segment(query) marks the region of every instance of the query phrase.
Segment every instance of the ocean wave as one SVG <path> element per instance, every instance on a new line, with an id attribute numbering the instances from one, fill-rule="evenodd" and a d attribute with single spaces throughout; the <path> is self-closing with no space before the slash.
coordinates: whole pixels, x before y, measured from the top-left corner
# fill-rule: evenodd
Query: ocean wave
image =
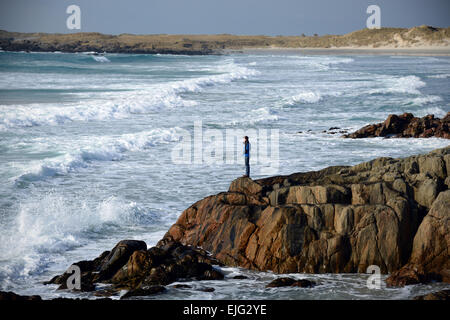
<path id="1" fill-rule="evenodd" d="M 25 172 L 12 179 L 17 185 L 18 183 L 42 180 L 50 177 L 66 175 L 87 167 L 94 161 L 119 161 L 124 158 L 126 152 L 134 152 L 143 150 L 165 143 L 175 142 L 180 140 L 182 132 L 180 128 L 177 127 L 168 129 L 156 129 L 148 131 L 130 134 L 126 134 L 116 137 L 111 137 L 89 138 L 93 140 L 89 146 L 80 148 L 74 151 L 70 151 L 59 157 L 41 160 L 24 169 Z"/>
<path id="2" fill-rule="evenodd" d="M 446 73 L 447 74 L 439 74 L 433 75 L 429 75 L 428 78 L 443 79 L 449 78 L 450 76 L 450 74 Z"/>
<path id="3" fill-rule="evenodd" d="M 445 115 L 450 111 L 448 109 L 447 111 L 439 107 L 430 107 L 426 108 L 421 108 L 414 111 L 413 111 L 415 116 L 422 117 L 427 115 L 432 114 L 436 117 L 442 118 L 446 116 Z"/>
<path id="4" fill-rule="evenodd" d="M 253 110 L 246 114 L 238 117 L 241 120 L 233 120 L 228 124 L 235 126 L 235 125 L 250 124 L 252 125 L 257 124 L 267 124 L 279 120 L 279 116 L 278 116 L 277 112 L 267 107 L 264 107 Z"/>
<path id="5" fill-rule="evenodd" d="M 142 114 L 159 111 L 163 108 L 184 107 L 191 107 L 197 105 L 196 101 L 183 99 L 179 94 L 191 92 L 199 92 L 208 87 L 230 83 L 237 80 L 245 79 L 259 72 L 236 64 L 232 60 L 215 67 L 216 74 L 177 81 L 173 81 L 160 84 L 150 84 L 144 89 L 116 93 L 102 93 L 98 100 L 87 101 L 83 104 L 59 105 L 38 104 L 24 105 L 12 105 L 4 106 L 0 112 L 0 130 L 5 131 L 15 128 L 48 125 L 61 125 L 75 121 L 100 121 L 114 119 L 122 119 L 128 117 L 132 114 Z"/>
<path id="6" fill-rule="evenodd" d="M 2 224 L 2 229 L 0 235 L 0 250 L 2 258 L 9 261 L 8 265 L 0 267 L 0 285 L 3 286 L 44 271 L 50 263 L 54 264 L 69 250 L 85 245 L 95 237 L 112 232 L 120 228 L 155 224 L 160 218 L 158 213 L 142 207 L 134 202 L 129 202 L 114 196 L 109 196 L 96 203 L 87 202 L 88 196 L 70 194 L 66 195 L 61 192 L 53 191 L 42 194 L 37 189 L 28 194 L 27 200 L 23 200 L 17 205 L 15 218 L 7 224 Z"/>
<path id="7" fill-rule="evenodd" d="M 377 88 L 369 90 L 369 94 L 378 94 L 397 93 L 416 94 L 420 94 L 420 91 L 418 89 L 423 87 L 427 84 L 417 76 L 409 75 L 411 76 L 397 77 L 387 76 L 383 76 L 376 80 L 380 85 L 381 88 Z"/>
<path id="8" fill-rule="evenodd" d="M 103 56 L 98 56 L 92 55 L 92 57 L 95 61 L 103 63 L 107 63 L 111 62 L 107 57 Z"/>
<path id="9" fill-rule="evenodd" d="M 287 100 L 286 104 L 291 106 L 295 105 L 299 103 L 316 103 L 322 99 L 322 95 L 320 93 L 312 91 L 305 91 L 297 94 L 293 96 L 288 99 Z"/>
<path id="10" fill-rule="evenodd" d="M 411 103 L 409 104 L 420 106 L 432 103 L 441 101 L 443 100 L 440 96 L 434 95 L 423 95 L 425 96 L 420 96 L 412 99 L 408 104 Z"/>

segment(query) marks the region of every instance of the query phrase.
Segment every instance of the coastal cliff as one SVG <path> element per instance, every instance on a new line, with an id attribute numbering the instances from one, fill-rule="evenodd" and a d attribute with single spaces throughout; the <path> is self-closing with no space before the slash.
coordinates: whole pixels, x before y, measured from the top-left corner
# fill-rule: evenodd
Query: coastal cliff
<path id="1" fill-rule="evenodd" d="M 92 52 L 166 54 L 216 54 L 228 50 L 235 50 L 265 48 L 314 48 L 318 49 L 329 48 L 382 48 L 386 49 L 435 47 L 444 49 L 450 47 L 450 28 L 436 28 L 426 25 L 408 29 L 400 28 L 364 29 L 342 35 L 307 36 L 303 34 L 298 36 L 260 36 L 223 34 L 213 35 L 170 35 L 164 34 L 142 35 L 123 34 L 117 35 L 110 35 L 93 32 L 63 34 L 29 33 L 8 32 L 0 30 L 0 49 L 7 51 L 24 51 L 47 52 L 59 51 L 64 52 Z"/>
<path id="2" fill-rule="evenodd" d="M 228 191 L 207 197 L 197 202 L 183 212 L 176 223 L 171 227 L 159 244 L 174 241 L 200 247 L 212 253 L 214 257 L 226 265 L 242 267 L 257 270 L 270 270 L 280 273 L 304 272 L 311 273 L 329 273 L 366 272 L 368 265 L 378 265 L 383 273 L 395 273 L 388 280 L 389 285 L 399 285 L 436 280 L 450 281 L 449 271 L 450 225 L 450 177 L 450 146 L 424 155 L 418 155 L 402 159 L 380 158 L 350 167 L 342 166 L 331 167 L 315 172 L 300 173 L 257 180 L 239 178 L 232 182 Z"/>

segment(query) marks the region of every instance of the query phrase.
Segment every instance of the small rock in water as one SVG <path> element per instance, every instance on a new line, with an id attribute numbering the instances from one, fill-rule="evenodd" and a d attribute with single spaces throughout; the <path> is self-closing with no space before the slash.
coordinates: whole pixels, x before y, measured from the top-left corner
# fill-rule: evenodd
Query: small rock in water
<path id="1" fill-rule="evenodd" d="M 164 292 L 166 290 L 164 286 L 154 285 L 155 286 L 143 287 L 129 291 L 120 298 L 124 299 L 135 296 L 144 296 L 153 295 Z"/>
<path id="2" fill-rule="evenodd" d="M 182 284 L 178 284 L 171 286 L 174 288 L 181 289 L 185 289 L 192 288 L 190 285 Z"/>
<path id="3" fill-rule="evenodd" d="M 288 286 L 295 287 L 303 287 L 301 288 L 313 287 L 315 284 L 315 282 L 304 279 L 298 280 L 296 280 L 292 278 L 286 277 L 281 277 L 283 278 L 278 278 L 274 280 L 267 285 L 266 286 L 267 288 L 280 287 L 284 287 Z"/>

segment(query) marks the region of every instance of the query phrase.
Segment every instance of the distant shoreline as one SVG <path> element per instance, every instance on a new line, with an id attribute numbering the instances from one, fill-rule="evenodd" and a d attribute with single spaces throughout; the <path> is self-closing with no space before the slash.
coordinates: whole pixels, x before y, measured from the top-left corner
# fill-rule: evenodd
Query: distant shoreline
<path id="1" fill-rule="evenodd" d="M 157 54 L 209 55 L 233 53 L 262 53 L 270 52 L 274 54 L 283 53 L 328 54 L 345 54 L 422 55 L 450 55 L 450 28 L 436 28 L 428 26 L 421 26 L 408 29 L 400 28 L 364 29 L 342 35 L 307 36 L 303 34 L 298 36 L 258 36 L 221 34 L 203 35 L 178 35 L 158 34 L 138 35 L 130 34 L 110 35 L 93 32 L 87 32 L 64 34 L 32 33 L 25 33 L 11 32 L 0 30 L 0 49 L 4 51 L 49 52 L 57 52 L 78 53 L 83 52 L 116 53 Z"/>

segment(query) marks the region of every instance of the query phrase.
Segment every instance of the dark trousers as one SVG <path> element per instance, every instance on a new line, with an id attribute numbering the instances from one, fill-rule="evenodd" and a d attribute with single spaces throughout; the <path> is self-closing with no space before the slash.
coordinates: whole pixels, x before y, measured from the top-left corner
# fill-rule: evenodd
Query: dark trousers
<path id="1" fill-rule="evenodd" d="M 246 171 L 246 175 L 249 176 L 250 176 L 250 167 L 249 156 L 245 156 L 245 161 Z"/>

